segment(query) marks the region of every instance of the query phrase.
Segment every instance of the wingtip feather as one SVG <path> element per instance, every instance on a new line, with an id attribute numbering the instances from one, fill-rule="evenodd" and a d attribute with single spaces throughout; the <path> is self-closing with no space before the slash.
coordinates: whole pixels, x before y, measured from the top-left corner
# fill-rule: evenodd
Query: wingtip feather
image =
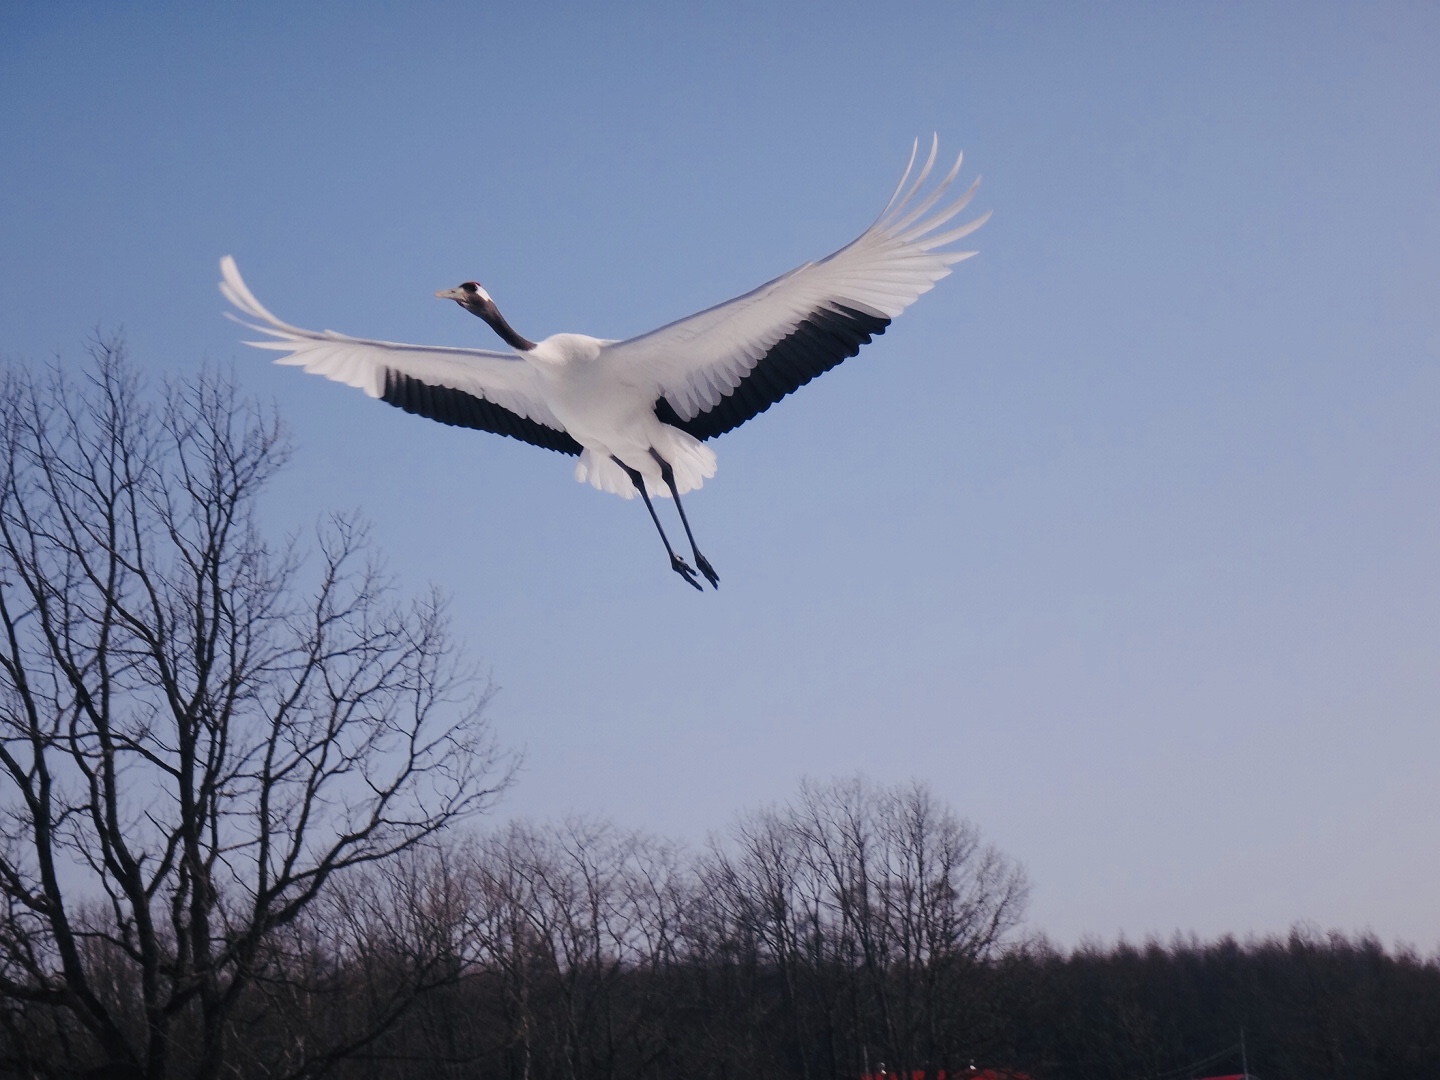
<path id="1" fill-rule="evenodd" d="M 904 171 L 892 195 L 877 219 L 876 224 L 885 219 L 897 202 L 909 179 L 918 153 L 919 141 L 918 137 L 912 141 L 912 150 Z"/>

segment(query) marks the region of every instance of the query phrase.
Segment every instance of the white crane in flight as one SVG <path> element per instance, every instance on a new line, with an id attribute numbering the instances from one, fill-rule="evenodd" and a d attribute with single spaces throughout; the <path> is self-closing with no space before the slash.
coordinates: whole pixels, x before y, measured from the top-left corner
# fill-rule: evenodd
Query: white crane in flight
<path id="1" fill-rule="evenodd" d="M 677 573 L 703 592 L 695 570 L 672 548 L 649 496 L 673 496 L 698 572 L 716 588 L 719 577 L 696 545 L 679 497 L 715 474 L 716 456 L 705 442 L 742 424 L 851 355 L 973 251 L 940 250 L 968 235 L 989 219 L 987 213 L 949 231 L 937 232 L 969 202 L 979 181 L 953 202 L 936 208 L 960 170 L 963 154 L 944 178 L 921 198 L 938 153 L 938 139 L 912 182 L 918 146 L 881 217 L 854 241 L 819 262 L 807 263 L 743 295 L 635 338 L 619 342 L 563 332 L 535 343 L 515 332 L 477 281 L 439 292 L 487 322 L 515 352 L 395 343 L 303 329 L 281 322 L 254 298 L 230 256 L 221 259 L 221 292 L 247 319 L 236 320 L 270 338 L 248 344 L 285 353 L 277 361 L 360 389 L 370 396 L 443 423 L 487 430 L 578 457 L 575 479 L 628 499 L 640 494 Z"/>

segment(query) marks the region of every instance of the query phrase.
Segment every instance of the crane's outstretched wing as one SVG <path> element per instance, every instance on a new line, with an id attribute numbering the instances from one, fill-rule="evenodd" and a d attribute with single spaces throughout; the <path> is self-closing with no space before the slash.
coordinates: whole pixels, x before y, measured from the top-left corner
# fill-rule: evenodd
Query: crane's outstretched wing
<path id="1" fill-rule="evenodd" d="M 246 342 L 252 346 L 287 353 L 275 362 L 296 367 L 363 390 L 369 396 L 442 423 L 485 430 L 575 456 L 583 449 L 555 418 L 538 391 L 534 369 L 517 357 L 487 350 L 413 345 L 355 338 L 330 331 L 310 331 L 281 322 L 257 301 L 242 279 L 231 256 L 222 258 L 220 291 L 249 321 L 230 316 L 249 328 L 268 335 L 272 340 Z"/>
<path id="2" fill-rule="evenodd" d="M 810 380 L 852 356 L 955 265 L 976 252 L 938 250 L 972 233 L 989 218 L 989 212 L 949 232 L 935 232 L 964 208 L 974 194 L 978 180 L 952 204 L 935 209 L 959 171 L 963 155 L 935 189 L 916 200 L 935 163 L 939 139 L 912 183 L 918 142 L 894 195 L 874 224 L 850 244 L 822 260 L 799 267 L 746 294 L 636 338 L 607 345 L 602 358 L 631 372 L 645 372 L 654 381 L 658 418 L 706 440 L 737 427 Z"/>

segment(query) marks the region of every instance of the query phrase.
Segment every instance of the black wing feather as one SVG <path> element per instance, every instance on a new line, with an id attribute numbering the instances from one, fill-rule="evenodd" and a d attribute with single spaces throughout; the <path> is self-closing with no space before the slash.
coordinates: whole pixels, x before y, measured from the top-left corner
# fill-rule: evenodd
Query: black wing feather
<path id="1" fill-rule="evenodd" d="M 459 390 L 432 385 L 392 369 L 387 369 L 382 400 L 407 412 L 426 417 L 448 425 L 478 429 L 514 438 L 544 448 L 571 455 L 580 455 L 582 446 L 567 433 L 529 419 L 494 403 Z"/>
<path id="2" fill-rule="evenodd" d="M 664 396 L 655 403 L 656 418 L 705 441 L 734 429 L 819 375 L 859 352 L 859 348 L 884 332 L 891 320 L 842 305 L 814 311 L 790 334 L 775 344 L 728 395 L 713 407 L 688 420 L 681 418 Z"/>

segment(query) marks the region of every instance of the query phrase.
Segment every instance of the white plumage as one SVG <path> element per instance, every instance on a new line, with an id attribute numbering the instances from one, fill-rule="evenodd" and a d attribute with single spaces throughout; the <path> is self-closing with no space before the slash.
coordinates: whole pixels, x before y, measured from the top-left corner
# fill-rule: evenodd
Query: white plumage
<path id="1" fill-rule="evenodd" d="M 704 441 L 734 428 L 855 352 L 973 251 L 942 250 L 980 227 L 988 213 L 947 231 L 939 231 L 971 200 L 979 180 L 955 201 L 936 209 L 959 172 L 962 159 L 922 198 L 938 152 L 938 139 L 913 181 L 916 150 L 882 215 L 857 239 L 821 261 L 805 264 L 741 296 L 624 342 L 563 333 L 532 343 L 512 330 L 483 288 L 473 281 L 435 295 L 455 300 L 491 325 L 515 352 L 393 343 L 295 327 L 276 319 L 250 292 L 230 255 L 221 260 L 221 293 L 268 339 L 248 344 L 285 353 L 276 362 L 301 367 L 433 420 L 497 432 L 579 457 L 575 478 L 627 498 L 642 495 L 677 571 L 699 589 L 693 570 L 671 548 L 648 496 L 679 495 L 698 488 L 715 473 L 716 458 Z M 714 585 L 719 579 L 689 538 L 700 572 Z"/>

